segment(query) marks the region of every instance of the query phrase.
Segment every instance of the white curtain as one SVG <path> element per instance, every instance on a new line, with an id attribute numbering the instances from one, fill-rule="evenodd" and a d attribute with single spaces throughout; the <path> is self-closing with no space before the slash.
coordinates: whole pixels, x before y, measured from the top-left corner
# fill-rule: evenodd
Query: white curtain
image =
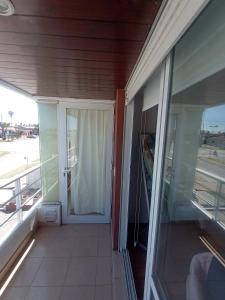
<path id="1" fill-rule="evenodd" d="M 67 109 L 67 126 L 68 160 L 68 165 L 71 169 L 71 184 L 69 208 L 72 213 L 81 215 L 84 214 L 104 214 L 105 210 L 106 188 L 106 142 L 107 120 L 107 112 L 102 110 L 74 109 Z"/>

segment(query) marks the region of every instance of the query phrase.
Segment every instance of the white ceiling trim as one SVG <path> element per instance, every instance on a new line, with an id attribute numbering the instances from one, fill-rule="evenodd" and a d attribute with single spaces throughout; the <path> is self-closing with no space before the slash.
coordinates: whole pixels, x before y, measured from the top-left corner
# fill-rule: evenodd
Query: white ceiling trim
<path id="1" fill-rule="evenodd" d="M 9 83 L 5 81 L 0 79 L 0 86 L 2 86 L 8 89 L 20 94 L 29 98 L 33 98 L 32 99 L 34 98 L 33 95 L 25 91 L 24 90 L 17 87 L 16 86 Z"/>
<path id="2" fill-rule="evenodd" d="M 115 101 L 114 100 L 98 99 L 88 99 L 72 98 L 54 97 L 36 96 L 32 97 L 35 99 L 37 103 L 50 103 L 54 104 L 63 102 L 80 103 L 101 103 L 108 104 L 110 105 L 115 103 Z"/>
<path id="3" fill-rule="evenodd" d="M 135 95 L 154 71 L 168 54 L 176 43 L 204 8 L 210 0 L 168 0 L 165 5 L 153 30 L 150 34 L 148 41 L 139 58 L 138 61 L 126 86 L 126 92 L 127 104 Z"/>

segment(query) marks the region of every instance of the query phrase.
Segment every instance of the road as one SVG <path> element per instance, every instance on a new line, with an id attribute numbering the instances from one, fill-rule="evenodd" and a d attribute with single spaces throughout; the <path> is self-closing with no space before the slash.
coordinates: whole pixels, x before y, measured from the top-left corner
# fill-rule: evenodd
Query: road
<path id="1" fill-rule="evenodd" d="M 221 164 L 215 164 L 215 163 L 203 158 L 198 160 L 197 168 L 201 169 L 205 171 L 213 174 L 223 178 L 225 179 L 225 165 Z"/>
<path id="2" fill-rule="evenodd" d="M 9 142 L 3 141 L 0 140 L 0 178 L 0 183 L 8 178 L 12 177 L 24 170 L 34 162 L 38 163 L 39 157 L 39 138 L 34 139 L 26 138 L 23 138 Z"/>
<path id="3" fill-rule="evenodd" d="M 205 171 L 213 174 L 220 177 L 225 178 L 225 150 L 214 147 L 200 147 L 199 150 L 198 155 L 198 159 L 197 168 L 201 169 Z"/>

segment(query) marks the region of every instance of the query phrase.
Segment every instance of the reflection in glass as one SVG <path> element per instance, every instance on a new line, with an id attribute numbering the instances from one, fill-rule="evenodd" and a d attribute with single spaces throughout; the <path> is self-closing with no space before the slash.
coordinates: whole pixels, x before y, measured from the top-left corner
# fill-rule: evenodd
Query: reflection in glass
<path id="1" fill-rule="evenodd" d="M 150 300 L 155 300 L 153 293 L 152 291 L 151 293 Z"/>
<path id="2" fill-rule="evenodd" d="M 173 68 L 172 94 L 169 106 L 168 119 L 160 204 L 160 216 L 159 220 L 154 269 L 154 279 L 160 294 L 160 299 L 187 300 L 220 300 L 225 299 L 225 163 L 225 41 L 225 1 L 213 1 L 211 3 L 178 44 L 175 48 Z"/>
<path id="3" fill-rule="evenodd" d="M 198 150 L 198 160 L 195 174 L 194 193 L 194 204 L 205 211 L 209 216 L 214 218 L 221 226 L 225 228 L 225 182 L 224 178 L 225 158 L 225 121 L 224 117 L 225 109 L 225 105 L 219 105 L 204 110 L 202 117 L 202 126 L 200 134 L 200 146 Z"/>

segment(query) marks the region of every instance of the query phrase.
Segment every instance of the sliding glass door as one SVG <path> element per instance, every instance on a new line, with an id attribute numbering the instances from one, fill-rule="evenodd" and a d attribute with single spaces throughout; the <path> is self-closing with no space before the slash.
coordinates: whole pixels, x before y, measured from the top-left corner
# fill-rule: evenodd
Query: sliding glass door
<path id="1" fill-rule="evenodd" d="M 154 255 L 152 257 L 153 263 L 152 278 L 160 300 L 220 300 L 225 299 L 225 163 L 225 33 L 225 1 L 214 0 L 209 5 L 176 46 L 174 52 L 174 60 L 172 68 L 172 84 L 168 112 L 168 116 L 159 206 Z"/>
<path id="2" fill-rule="evenodd" d="M 112 145 L 112 118 L 113 112 L 109 105 L 87 105 L 77 104 L 71 105 L 63 104 L 61 108 L 61 152 L 62 161 L 61 166 L 61 176 L 62 180 L 61 185 L 63 204 L 63 219 L 64 223 L 79 222 L 109 222 L 111 193 L 111 167 Z"/>

